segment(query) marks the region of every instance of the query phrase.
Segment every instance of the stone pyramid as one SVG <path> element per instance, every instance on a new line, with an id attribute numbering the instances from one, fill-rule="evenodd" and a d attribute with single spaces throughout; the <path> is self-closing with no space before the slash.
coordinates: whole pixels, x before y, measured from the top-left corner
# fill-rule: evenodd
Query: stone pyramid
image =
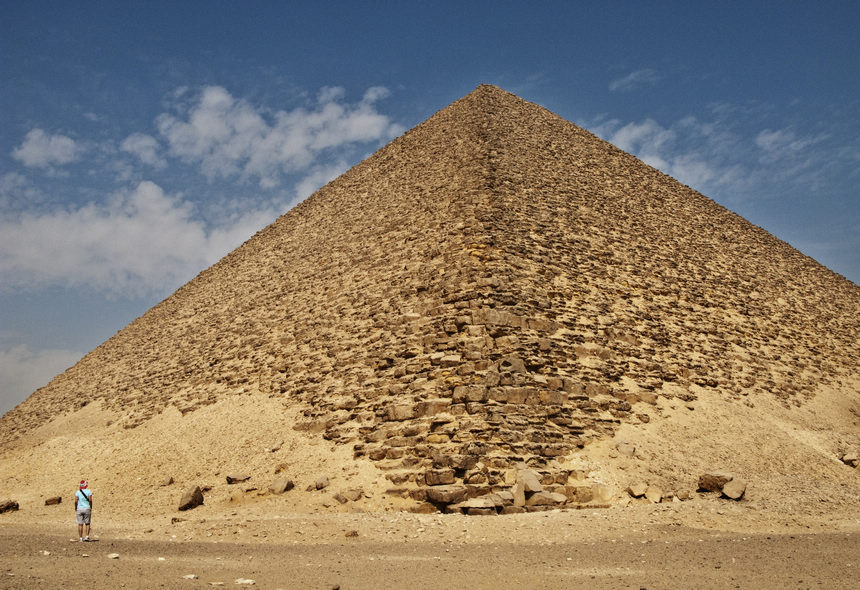
<path id="1" fill-rule="evenodd" d="M 0 440 L 7 443 L 89 401 L 113 412 L 122 428 L 137 428 L 170 406 L 187 415 L 231 396 L 268 396 L 301 411 L 294 428 L 350 449 L 356 461 L 371 461 L 404 496 L 440 507 L 494 491 L 514 491 L 513 468 L 530 466 L 546 488 L 575 502 L 564 460 L 589 443 L 610 437 L 621 425 L 646 423 L 661 398 L 689 402 L 706 392 L 738 405 L 765 398 L 800 407 L 823 387 L 855 383 L 860 373 L 860 288 L 709 199 L 545 109 L 492 86 L 483 85 L 398 138 L 320 190 L 142 316 L 2 418 Z"/>

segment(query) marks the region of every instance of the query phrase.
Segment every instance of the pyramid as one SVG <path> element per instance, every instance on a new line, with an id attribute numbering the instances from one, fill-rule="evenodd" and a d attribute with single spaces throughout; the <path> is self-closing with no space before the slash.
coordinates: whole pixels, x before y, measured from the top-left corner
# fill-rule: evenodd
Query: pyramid
<path id="1" fill-rule="evenodd" d="M 609 440 L 621 429 L 662 419 L 658 408 L 667 401 L 690 405 L 704 395 L 738 407 L 761 403 L 800 408 L 825 389 L 842 391 L 856 408 L 860 362 L 860 288 L 725 208 L 553 113 L 493 86 L 483 85 L 387 145 L 307 199 L 86 356 L 0 420 L 0 441 L 9 449 L 32 433 L 91 404 L 112 415 L 112 432 L 142 428 L 165 411 L 178 411 L 185 419 L 232 398 L 266 398 L 296 413 L 292 427 L 309 440 L 321 439 L 384 474 L 389 490 L 421 506 L 443 508 L 473 497 L 514 490 L 516 469 L 531 468 L 548 490 L 577 502 L 571 458 L 588 446 Z"/>

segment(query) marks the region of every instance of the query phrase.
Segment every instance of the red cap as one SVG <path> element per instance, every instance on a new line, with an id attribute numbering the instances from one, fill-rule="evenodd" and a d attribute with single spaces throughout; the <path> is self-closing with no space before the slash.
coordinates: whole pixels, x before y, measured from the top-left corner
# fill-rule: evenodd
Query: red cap
<path id="1" fill-rule="evenodd" d="M 88 485 L 87 481 L 85 480 L 81 480 L 80 484 L 80 488 L 86 488 Z"/>

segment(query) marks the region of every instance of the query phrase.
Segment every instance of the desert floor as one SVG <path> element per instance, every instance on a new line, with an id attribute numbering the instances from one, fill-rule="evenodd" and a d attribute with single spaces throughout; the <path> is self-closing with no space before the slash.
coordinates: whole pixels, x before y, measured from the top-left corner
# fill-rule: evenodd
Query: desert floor
<path id="1" fill-rule="evenodd" d="M 250 518 L 236 514 L 205 517 L 187 513 L 177 522 L 172 515 L 150 521 L 98 523 L 98 511 L 94 515 L 92 543 L 78 543 L 73 522 L 66 526 L 54 519 L 29 524 L 23 513 L 6 513 L 0 523 L 0 588 L 194 588 L 251 585 L 261 588 L 478 588 L 855 588 L 860 575 L 860 518 L 856 512 L 842 518 L 802 519 L 763 515 L 751 505 L 704 497 L 689 502 L 654 505 L 638 504 L 602 509 L 570 510 L 488 517 L 434 514 L 382 513 L 300 514 Z"/>

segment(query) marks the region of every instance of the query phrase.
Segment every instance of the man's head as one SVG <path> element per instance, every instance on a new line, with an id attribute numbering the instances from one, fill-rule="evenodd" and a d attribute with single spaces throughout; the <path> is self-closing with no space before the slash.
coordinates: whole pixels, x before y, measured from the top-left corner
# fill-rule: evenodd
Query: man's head
<path id="1" fill-rule="evenodd" d="M 80 489 L 84 489 L 88 487 L 88 482 L 85 480 L 81 480 L 80 485 L 79 484 Z"/>

